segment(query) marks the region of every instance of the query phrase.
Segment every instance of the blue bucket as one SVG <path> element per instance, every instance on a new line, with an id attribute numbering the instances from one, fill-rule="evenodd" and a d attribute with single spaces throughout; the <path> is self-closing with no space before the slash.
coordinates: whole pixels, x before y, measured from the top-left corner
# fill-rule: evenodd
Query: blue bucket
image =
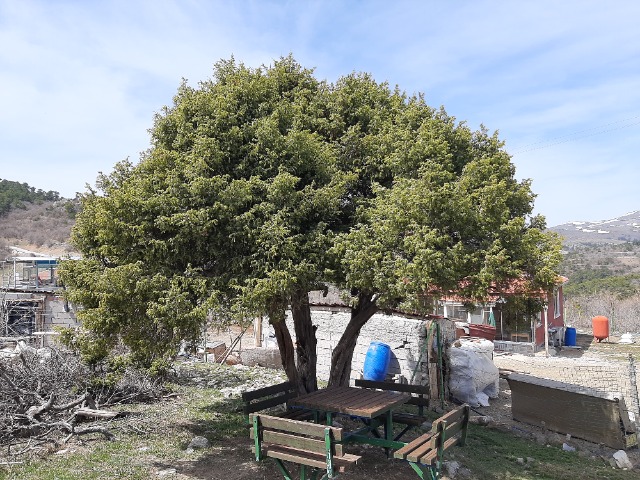
<path id="1" fill-rule="evenodd" d="M 365 358 L 363 370 L 363 376 L 365 380 L 378 381 L 384 381 L 388 372 L 391 356 L 391 349 L 389 345 L 381 342 L 375 341 L 371 342 Z"/>
<path id="2" fill-rule="evenodd" d="M 565 330 L 565 345 L 568 346 L 576 346 L 577 344 L 577 333 L 575 328 L 571 327 L 567 327 Z"/>

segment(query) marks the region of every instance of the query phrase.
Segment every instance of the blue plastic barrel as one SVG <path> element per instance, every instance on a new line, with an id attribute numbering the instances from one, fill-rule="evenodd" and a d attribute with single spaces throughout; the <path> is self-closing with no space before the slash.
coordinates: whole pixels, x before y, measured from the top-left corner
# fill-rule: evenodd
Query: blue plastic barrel
<path id="1" fill-rule="evenodd" d="M 568 346 L 576 346 L 577 342 L 577 333 L 575 328 L 571 327 L 567 327 L 565 330 L 565 345 Z"/>
<path id="2" fill-rule="evenodd" d="M 363 376 L 365 380 L 378 381 L 384 381 L 388 372 L 391 356 L 391 350 L 390 346 L 384 343 L 376 341 L 372 341 L 367 352 L 364 363 L 363 372 Z"/>

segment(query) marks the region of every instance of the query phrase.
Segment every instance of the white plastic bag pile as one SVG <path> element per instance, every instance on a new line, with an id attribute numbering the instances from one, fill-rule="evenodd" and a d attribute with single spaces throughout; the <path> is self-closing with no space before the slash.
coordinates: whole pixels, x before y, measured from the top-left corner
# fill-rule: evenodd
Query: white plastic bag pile
<path id="1" fill-rule="evenodd" d="M 449 387 L 451 395 L 458 400 L 468 404 L 473 407 L 484 406 L 489 406 L 489 398 L 498 398 L 499 388 L 499 372 L 493 361 L 492 354 L 494 347 L 493 342 L 479 338 L 468 339 L 460 338 L 454 342 L 448 350 L 450 373 Z"/>

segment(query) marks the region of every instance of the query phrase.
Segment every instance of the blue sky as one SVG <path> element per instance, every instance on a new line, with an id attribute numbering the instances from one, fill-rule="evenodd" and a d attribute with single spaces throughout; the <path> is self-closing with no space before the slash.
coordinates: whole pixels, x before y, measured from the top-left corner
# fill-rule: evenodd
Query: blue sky
<path id="1" fill-rule="evenodd" d="M 315 68 L 317 78 L 333 81 L 353 71 L 365 71 L 410 93 L 423 92 L 430 106 L 444 106 L 448 113 L 476 128 L 482 125 L 499 132 L 513 158 L 519 178 L 532 178 L 537 212 L 546 216 L 550 226 L 573 220 L 602 220 L 640 209 L 640 27 L 640 2 L 633 0 L 409 1 L 308 1 L 104 0 L 0 0 L 0 176 L 71 197 L 93 184 L 99 171 L 110 172 L 116 162 L 127 157 L 135 161 L 148 146 L 153 115 L 170 102 L 183 77 L 193 85 L 210 77 L 215 61 L 232 56 L 254 68 L 290 53 L 305 67 Z"/>

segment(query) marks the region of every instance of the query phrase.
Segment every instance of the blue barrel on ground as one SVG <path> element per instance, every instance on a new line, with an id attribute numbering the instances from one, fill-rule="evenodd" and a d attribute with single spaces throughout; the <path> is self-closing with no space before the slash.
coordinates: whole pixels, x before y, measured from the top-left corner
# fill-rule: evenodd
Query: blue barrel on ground
<path id="1" fill-rule="evenodd" d="M 391 350 L 390 346 L 384 343 L 376 341 L 372 341 L 365 357 L 363 372 L 363 377 L 365 380 L 378 381 L 384 381 L 388 372 L 391 356 Z"/>
<path id="2" fill-rule="evenodd" d="M 577 344 L 577 333 L 575 328 L 571 327 L 567 327 L 565 330 L 565 345 L 568 346 L 576 346 Z"/>

